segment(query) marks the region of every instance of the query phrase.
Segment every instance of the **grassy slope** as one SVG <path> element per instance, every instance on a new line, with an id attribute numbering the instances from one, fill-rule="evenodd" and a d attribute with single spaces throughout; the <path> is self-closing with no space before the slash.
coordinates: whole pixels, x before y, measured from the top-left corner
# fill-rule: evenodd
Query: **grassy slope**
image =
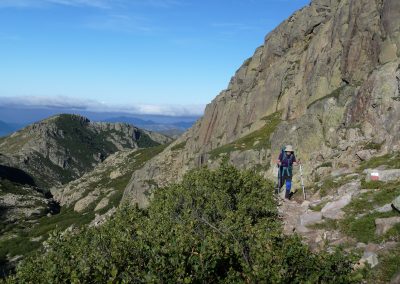
<path id="1" fill-rule="evenodd" d="M 253 132 L 239 139 L 234 142 L 227 144 L 210 151 L 210 158 L 214 160 L 223 155 L 229 154 L 234 151 L 242 151 L 252 149 L 259 149 L 266 148 L 264 149 L 270 148 L 270 136 L 274 131 L 278 125 L 281 121 L 281 112 L 277 112 L 273 114 L 262 119 L 265 121 L 265 125 L 260 129 Z"/>
<path id="2" fill-rule="evenodd" d="M 375 219 L 400 216 L 400 212 L 393 210 L 389 212 L 381 213 L 373 210 L 391 202 L 400 194 L 400 181 L 387 182 L 368 182 L 362 181 L 362 188 L 367 191 L 360 194 L 353 199 L 350 204 L 343 208 L 346 214 L 345 219 L 336 221 L 325 219 L 325 223 L 314 225 L 314 227 L 323 229 L 334 230 L 338 230 L 360 242 L 367 243 L 374 243 L 378 244 L 390 241 L 400 242 L 400 224 L 396 225 L 382 236 L 375 235 Z M 390 252 L 379 255 L 379 265 L 373 269 L 368 277 L 369 283 L 388 283 L 393 275 L 399 271 L 400 265 L 400 244 Z M 373 168 L 384 165 L 389 169 L 400 168 L 400 154 L 396 153 L 379 157 L 375 157 L 368 161 L 361 163 L 358 172 L 362 172 L 364 169 Z M 344 177 L 334 180 L 330 178 L 320 183 L 317 187 L 320 191 L 322 195 L 332 194 L 334 189 L 352 180 Z M 322 205 L 311 209 L 318 211 L 322 210 Z M 365 179 L 364 174 L 360 178 Z"/>

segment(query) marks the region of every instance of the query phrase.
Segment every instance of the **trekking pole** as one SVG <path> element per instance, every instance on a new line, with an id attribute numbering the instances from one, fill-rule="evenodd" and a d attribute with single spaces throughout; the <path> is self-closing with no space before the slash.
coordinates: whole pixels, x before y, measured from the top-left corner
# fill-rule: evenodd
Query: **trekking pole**
<path id="1" fill-rule="evenodd" d="M 281 180 L 279 168 L 279 165 L 277 165 L 278 171 L 277 170 L 278 176 L 278 180 L 277 184 L 275 188 L 275 194 L 277 194 L 277 196 L 280 192 L 280 184 Z"/>
<path id="2" fill-rule="evenodd" d="M 302 166 L 300 163 L 299 167 L 300 165 L 300 172 L 301 182 L 303 193 L 304 200 L 306 200 L 306 192 L 305 190 L 303 178 Z"/>

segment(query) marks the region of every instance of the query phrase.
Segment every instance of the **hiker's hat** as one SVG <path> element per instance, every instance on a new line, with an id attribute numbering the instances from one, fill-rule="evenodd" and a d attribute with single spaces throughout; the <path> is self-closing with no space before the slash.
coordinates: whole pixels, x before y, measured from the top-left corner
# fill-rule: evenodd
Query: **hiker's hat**
<path id="1" fill-rule="evenodd" d="M 285 148 L 285 152 L 294 152 L 294 150 L 292 146 L 293 145 L 287 145 Z"/>

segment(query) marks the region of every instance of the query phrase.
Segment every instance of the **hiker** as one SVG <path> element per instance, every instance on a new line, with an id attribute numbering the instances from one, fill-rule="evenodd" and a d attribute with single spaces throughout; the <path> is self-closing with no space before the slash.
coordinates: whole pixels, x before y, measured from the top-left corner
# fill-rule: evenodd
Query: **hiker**
<path id="1" fill-rule="evenodd" d="M 285 197 L 286 199 L 290 199 L 291 195 L 290 196 L 291 191 L 292 181 L 292 169 L 293 165 L 298 165 L 299 163 L 296 159 L 293 148 L 291 145 L 287 145 L 282 151 L 279 156 L 279 158 L 277 162 L 279 167 L 280 182 L 279 187 L 279 188 L 283 186 L 283 182 L 286 182 L 286 190 Z"/>

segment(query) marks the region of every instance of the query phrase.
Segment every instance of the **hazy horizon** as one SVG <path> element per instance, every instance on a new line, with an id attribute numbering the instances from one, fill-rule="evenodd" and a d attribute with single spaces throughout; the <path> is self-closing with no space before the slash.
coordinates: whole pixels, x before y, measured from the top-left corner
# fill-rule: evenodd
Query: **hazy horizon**
<path id="1" fill-rule="evenodd" d="M 0 50 L 3 58 L 0 73 L 0 105 L 17 104 L 31 105 L 35 107 L 52 106 L 73 107 L 84 107 L 95 111 L 128 109 L 144 114 L 187 115 L 201 115 L 205 106 L 227 86 L 231 77 L 244 60 L 252 55 L 256 46 L 263 44 L 264 36 L 299 8 L 308 4 L 310 0 L 297 0 L 203 1 L 157 0 L 132 1 L 124 0 L 0 0 Z"/>

